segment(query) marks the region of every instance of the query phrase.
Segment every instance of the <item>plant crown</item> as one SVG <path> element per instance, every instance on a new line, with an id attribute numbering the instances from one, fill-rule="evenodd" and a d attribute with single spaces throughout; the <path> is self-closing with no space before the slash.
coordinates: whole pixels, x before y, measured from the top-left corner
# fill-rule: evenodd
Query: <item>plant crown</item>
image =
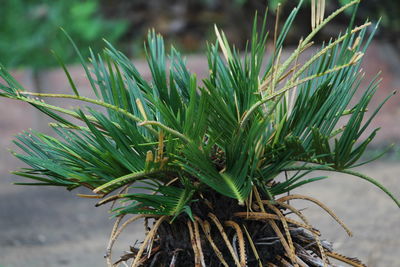
<path id="1" fill-rule="evenodd" d="M 191 204 L 201 198 L 203 192 L 214 190 L 243 204 L 248 200 L 254 187 L 272 200 L 277 196 L 304 185 L 327 177 L 323 176 L 308 178 L 315 171 L 334 171 L 353 175 L 377 185 L 399 205 L 399 201 L 385 188 L 375 180 L 350 169 L 366 163 L 358 161 L 378 131 L 374 129 L 365 140 L 362 135 L 382 105 L 365 120 L 365 113 L 379 83 L 378 77 L 374 78 L 356 104 L 351 102 L 363 78 L 360 69 L 360 63 L 375 30 L 368 34 L 369 23 L 356 27 L 351 24 L 347 31 L 323 45 L 313 56 L 300 65 L 298 59 L 302 52 L 310 46 L 315 35 L 338 14 L 360 2 L 352 1 L 315 25 L 310 35 L 300 41 L 298 46 L 286 60 L 282 60 L 281 54 L 284 41 L 300 7 L 294 9 L 283 25 L 280 33 L 276 35 L 271 57 L 265 59 L 268 35 L 265 16 L 260 24 L 256 15 L 251 40 L 243 55 L 229 44 L 223 32 L 216 28 L 217 41 L 209 45 L 207 52 L 209 75 L 200 83 L 186 66 L 185 60 L 173 46 L 167 55 L 162 37 L 150 30 L 145 48 L 152 79 L 148 81 L 143 78 L 131 61 L 109 43 L 100 55 L 90 51 L 90 65 L 80 56 L 82 65 L 96 97 L 92 99 L 81 95 L 65 65 L 61 62 L 74 94 L 66 95 L 28 92 L 1 66 L 1 96 L 27 102 L 56 121 L 50 124 L 58 137 L 54 137 L 35 131 L 25 132 L 17 136 L 15 143 L 22 151 L 14 155 L 30 166 L 14 173 L 34 181 L 16 184 L 64 186 L 69 190 L 82 186 L 90 189 L 102 198 L 119 189 L 110 199 L 124 199 L 127 203 L 114 210 L 117 214 L 151 214 L 175 216 L 185 213 L 192 217 Z M 102 110 L 87 107 L 68 109 L 49 104 L 39 98 L 53 97 L 73 99 L 101 106 Z M 279 183 L 274 180 L 285 171 L 289 178 Z M 140 188 L 140 192 L 125 192 L 125 188 Z"/>

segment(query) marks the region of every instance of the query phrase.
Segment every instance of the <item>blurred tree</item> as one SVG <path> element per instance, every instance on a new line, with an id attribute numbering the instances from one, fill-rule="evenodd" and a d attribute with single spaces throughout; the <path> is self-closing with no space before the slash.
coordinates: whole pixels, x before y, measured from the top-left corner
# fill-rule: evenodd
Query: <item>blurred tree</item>
<path id="1" fill-rule="evenodd" d="M 143 39 L 148 28 L 154 28 L 165 36 L 166 41 L 173 40 L 174 44 L 186 51 L 198 51 L 204 49 L 204 40 L 208 39 L 213 32 L 213 23 L 217 24 L 224 29 L 229 38 L 238 48 L 243 49 L 251 31 L 251 23 L 248 23 L 248 18 L 253 16 L 254 10 L 258 10 L 261 17 L 266 5 L 273 12 L 281 2 L 281 17 L 285 17 L 297 5 L 300 0 L 151 0 L 100 0 L 103 13 L 110 17 L 117 18 L 124 18 L 130 24 L 128 36 L 137 40 Z M 361 5 L 356 19 L 359 24 L 369 18 L 373 21 L 378 21 L 382 16 L 381 30 L 378 37 L 398 39 L 400 27 L 400 1 L 386 0 L 367 0 Z M 296 45 L 296 40 L 310 31 L 310 10 L 305 8 L 300 11 L 301 20 L 296 21 L 294 33 L 286 39 L 289 44 Z M 344 29 L 349 20 L 350 11 L 347 15 L 339 16 L 332 25 L 323 32 L 320 39 L 324 40 L 333 34 Z M 349 2 L 349 0 L 327 0 L 326 14 Z M 273 25 L 273 14 L 269 19 L 268 26 Z M 309 5 L 312 0 L 304 0 L 304 5 Z M 140 52 L 140 45 L 137 49 L 133 54 Z"/>
<path id="2" fill-rule="evenodd" d="M 62 0 L 58 1 L 44 0 L 2 0 L 2 7 L 0 11 L 0 62 L 8 66 L 28 66 L 38 69 L 54 65 L 56 61 L 50 56 L 50 49 L 59 51 L 60 57 L 67 63 L 77 58 L 58 28 L 63 27 L 72 37 L 79 47 L 91 46 L 95 50 L 101 49 L 103 36 L 114 44 L 124 38 L 123 46 L 119 43 L 119 47 L 130 56 L 142 53 L 141 43 L 135 40 L 142 40 L 148 28 L 154 28 L 166 37 L 166 41 L 173 40 L 176 45 L 186 51 L 198 51 L 204 49 L 205 41 L 213 32 L 212 24 L 216 23 L 223 28 L 233 43 L 240 49 L 244 48 L 250 33 L 251 24 L 247 18 L 253 16 L 255 10 L 263 11 L 267 3 L 271 11 L 275 10 L 279 2 L 282 4 L 281 14 L 283 18 L 300 1 L 284 0 L 130 0 Z M 369 18 L 375 21 L 381 17 L 383 28 L 380 35 L 392 41 L 399 39 L 400 25 L 400 1 L 386 0 L 369 0 L 361 5 L 357 19 L 359 23 Z M 310 13 L 308 9 L 303 9 L 300 15 L 303 19 L 296 22 L 294 36 L 289 36 L 287 42 L 291 44 L 310 30 L 309 19 Z M 325 35 L 329 36 L 334 32 L 342 30 L 340 24 L 346 24 L 349 18 L 344 16 L 335 20 L 336 24 L 332 26 Z M 346 3 L 350 0 L 328 0 L 326 9 L 331 10 L 336 9 L 338 5 Z M 309 4 L 312 0 L 304 0 L 304 4 Z M 88 51 L 82 51 L 85 57 Z M 275 18 L 269 18 L 272 22 Z"/>
<path id="3" fill-rule="evenodd" d="M 102 39 L 104 36 L 108 40 L 114 43 L 121 37 L 126 30 L 128 24 L 121 20 L 107 20 L 99 14 L 99 0 L 63 0 L 59 1 L 43 0 L 32 0 L 28 1 L 20 0 L 2 0 L 0 11 L 0 62 L 5 65 L 10 66 L 27 66 L 37 69 L 56 65 L 57 61 L 51 56 L 50 50 L 55 50 L 62 60 L 68 62 L 74 61 L 76 57 L 71 46 L 67 45 L 67 41 L 60 31 L 59 27 L 64 28 L 72 37 L 79 47 L 90 46 L 95 49 L 104 45 Z M 83 51 L 84 54 L 89 51 Z"/>

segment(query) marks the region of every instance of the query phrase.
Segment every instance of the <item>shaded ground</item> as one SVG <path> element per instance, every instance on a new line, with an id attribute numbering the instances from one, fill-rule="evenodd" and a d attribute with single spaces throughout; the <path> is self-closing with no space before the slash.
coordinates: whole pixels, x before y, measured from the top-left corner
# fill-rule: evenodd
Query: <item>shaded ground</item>
<path id="1" fill-rule="evenodd" d="M 41 117 L 27 105 L 7 100 L 1 99 L 0 106 L 0 267 L 16 267 L 29 266 L 33 267 L 80 266 L 105 266 L 103 255 L 112 224 L 106 208 L 93 208 L 94 201 L 80 199 L 60 188 L 40 188 L 16 186 L 10 184 L 16 179 L 7 172 L 21 166 L 6 150 L 10 145 L 13 135 L 25 129 L 31 128 L 38 129 L 44 126 Z M 312 184 L 297 192 L 318 198 L 332 208 L 354 232 L 354 238 L 348 238 L 336 223 L 326 214 L 318 208 L 304 201 L 292 202 L 298 208 L 308 208 L 305 212 L 315 226 L 321 230 L 325 238 L 334 242 L 337 249 L 350 256 L 357 256 L 371 266 L 383 267 L 400 266 L 400 259 L 398 255 L 400 244 L 400 211 L 391 200 L 377 189 L 363 181 L 348 176 L 334 174 L 332 178 Z M 382 86 L 376 98 L 375 105 L 400 84 L 399 61 L 397 56 L 388 45 L 376 43 L 371 47 L 369 56 L 364 64 L 368 77 L 372 77 L 380 68 L 384 73 Z M 384 143 L 400 141 L 400 126 L 398 119 L 400 112 L 400 96 L 396 95 L 383 110 L 372 127 L 384 126 L 374 145 L 381 148 Z M 400 197 L 398 173 L 400 173 L 400 161 L 384 160 L 359 170 L 376 178 Z M 63 74 L 58 69 L 44 73 L 42 79 L 43 91 L 62 92 L 70 92 Z M 142 226 L 138 224 L 128 229 L 129 233 L 122 236 L 116 251 L 127 249 L 129 244 L 133 244 L 142 235 Z M 194 72 L 206 73 L 205 60 L 195 56 L 188 59 L 190 67 Z M 79 88 L 88 88 L 84 79 L 81 70 L 77 68 L 71 68 Z M 17 72 L 18 79 L 29 88 L 33 88 L 28 72 Z M 138 62 L 139 70 L 145 70 L 144 62 Z"/>

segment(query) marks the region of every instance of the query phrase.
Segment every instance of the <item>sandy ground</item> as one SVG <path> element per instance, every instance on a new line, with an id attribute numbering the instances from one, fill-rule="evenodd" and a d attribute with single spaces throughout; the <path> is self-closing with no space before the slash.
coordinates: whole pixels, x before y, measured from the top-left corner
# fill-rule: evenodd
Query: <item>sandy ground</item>
<path id="1" fill-rule="evenodd" d="M 78 266 L 106 266 L 103 257 L 108 236 L 113 223 L 106 208 L 93 208 L 94 201 L 79 198 L 70 193 L 58 188 L 36 188 L 10 185 L 13 177 L 3 174 L 0 184 L 0 267 L 17 267 L 28 266 L 33 267 Z M 368 266 L 385 267 L 400 266 L 399 250 L 400 244 L 400 211 L 388 197 L 368 183 L 346 175 L 332 174 L 330 179 L 315 183 L 295 192 L 312 196 L 317 198 L 333 209 L 355 234 L 351 239 L 331 218 L 320 209 L 312 204 L 302 200 L 291 202 L 298 208 L 307 208 L 304 212 L 315 226 L 322 231 L 323 237 L 334 242 L 335 249 L 347 255 L 360 257 Z M 400 163 L 395 161 L 385 162 L 381 161 L 360 169 L 389 187 L 400 197 L 398 174 L 400 170 Z M 126 248 L 142 235 L 142 225 L 139 223 L 128 228 L 126 234 L 119 242 L 115 255 Z"/>

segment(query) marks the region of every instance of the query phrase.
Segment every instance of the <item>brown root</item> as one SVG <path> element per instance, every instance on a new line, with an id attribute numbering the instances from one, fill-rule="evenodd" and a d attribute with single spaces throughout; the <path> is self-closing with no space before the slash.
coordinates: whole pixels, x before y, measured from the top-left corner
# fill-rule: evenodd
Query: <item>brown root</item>
<path id="1" fill-rule="evenodd" d="M 346 256 L 344 256 L 338 253 L 334 252 L 327 252 L 327 255 L 332 258 L 336 259 L 343 262 L 355 267 L 368 267 L 359 260 L 355 258 L 351 258 Z"/>
<path id="2" fill-rule="evenodd" d="M 198 245 L 195 238 L 194 232 L 191 221 L 190 222 L 188 219 L 187 224 L 189 231 L 191 243 L 193 249 L 194 255 L 195 264 L 193 265 L 196 267 L 200 267 L 200 255 Z"/>
<path id="3" fill-rule="evenodd" d="M 280 220 L 278 216 L 274 214 L 259 212 L 238 212 L 234 213 L 235 218 L 236 217 L 243 218 L 247 220 L 259 220 L 263 221 L 272 219 L 275 220 Z M 309 229 L 309 226 L 292 219 L 286 218 L 286 221 L 295 225 L 309 230 L 313 232 L 318 235 L 320 235 L 319 231 L 313 228 Z"/>
<path id="4" fill-rule="evenodd" d="M 338 217 L 334 212 L 321 202 L 318 200 L 314 198 L 307 196 L 296 194 L 292 194 L 294 195 L 289 195 L 281 198 L 276 201 L 281 202 L 283 202 L 294 199 L 298 199 L 307 200 L 314 203 L 319 206 L 323 209 L 335 220 L 340 224 L 350 237 L 352 236 L 352 232 L 351 231 Z"/>
<path id="5" fill-rule="evenodd" d="M 294 265 L 296 267 L 298 267 L 298 265 L 295 258 L 295 253 L 294 248 L 291 237 L 289 232 L 287 223 L 285 219 L 279 211 L 274 206 L 272 210 L 277 214 L 277 215 L 280 221 L 282 222 L 284 230 L 288 239 L 288 241 L 287 242 L 275 221 L 271 219 L 268 220 L 268 222 L 272 228 L 279 238 L 285 250 L 288 254 L 291 261 Z M 266 213 L 264 206 L 259 193 L 256 186 L 254 186 L 253 189 L 257 202 L 260 208 L 263 213 Z"/>
<path id="6" fill-rule="evenodd" d="M 236 222 L 232 221 L 225 221 L 224 225 L 231 227 L 235 229 L 238 239 L 239 243 L 240 253 L 240 263 L 241 267 L 245 267 L 246 265 L 246 258 L 245 243 L 243 235 L 243 233 L 240 227 Z"/>
<path id="7" fill-rule="evenodd" d="M 332 245 L 326 241 L 320 239 L 318 230 L 314 229 L 305 216 L 298 210 L 285 202 L 270 200 L 262 200 L 258 192 L 253 191 L 252 195 L 255 199 L 246 201 L 247 205 L 251 202 L 252 208 L 241 206 L 234 200 L 215 195 L 206 194 L 198 201 L 193 204 L 192 211 L 195 216 L 193 221 L 183 214 L 175 218 L 172 223 L 168 223 L 169 216 L 156 217 L 148 215 L 141 215 L 128 219 L 122 225 L 123 217 L 118 218 L 112 231 L 109 244 L 107 248 L 107 262 L 109 267 L 131 264 L 130 266 L 156 267 L 161 266 L 179 267 L 192 266 L 200 267 L 233 266 L 239 267 L 254 266 L 291 266 L 308 267 L 321 266 L 334 267 L 329 261 L 330 258 L 338 260 L 356 267 L 366 267 L 356 259 L 343 256 L 332 251 Z M 111 259 L 111 251 L 114 243 L 126 226 L 140 218 L 144 218 L 146 223 L 148 218 L 156 219 L 151 229 L 145 224 L 145 229 L 150 229 L 142 243 L 136 247 L 132 247 L 128 253 L 122 256 L 120 260 L 113 265 Z M 285 210 L 297 215 L 302 222 L 287 217 Z M 287 197 L 280 200 L 286 201 Z"/>
<path id="8" fill-rule="evenodd" d="M 251 247 L 254 254 L 257 262 L 258 262 L 259 266 L 262 267 L 263 265 L 256 247 L 254 244 L 254 242 L 249 233 L 245 225 L 243 225 L 243 227 L 245 231 L 247 237 L 250 244 L 250 248 Z"/>
<path id="9" fill-rule="evenodd" d="M 305 216 L 298 210 L 293 207 L 290 205 L 283 202 L 276 202 L 277 204 L 282 206 L 283 207 L 288 209 L 296 214 L 299 218 L 303 220 L 306 225 L 311 228 L 313 228 L 312 227 Z M 317 245 L 319 249 L 320 253 L 324 266 L 326 266 L 327 262 L 327 260 L 325 252 L 323 248 L 320 240 L 318 236 L 313 231 L 312 234 L 313 234 Z"/>
<path id="10" fill-rule="evenodd" d="M 116 239 L 114 236 L 117 230 L 120 223 L 124 217 L 124 215 L 122 215 L 118 217 L 114 224 L 113 228 L 111 232 L 109 241 L 107 247 L 105 257 L 106 261 L 108 266 L 111 267 L 113 266 L 112 261 L 112 247 Z"/>
<path id="11" fill-rule="evenodd" d="M 279 228 L 274 221 L 270 220 L 270 223 L 272 223 L 275 225 L 271 225 L 275 231 L 280 231 L 276 233 L 278 234 L 278 236 L 285 242 L 281 243 L 284 245 L 285 249 L 289 255 L 289 257 L 294 265 L 298 267 L 298 264 L 295 255 L 295 251 L 292 239 L 290 234 L 288 225 L 286 219 L 280 211 L 279 209 L 272 205 L 268 203 L 267 202 L 268 207 L 277 214 L 279 218 L 282 223 L 285 233 L 287 239 L 287 243 L 279 229 Z"/>
<path id="12" fill-rule="evenodd" d="M 157 230 L 161 223 L 168 218 L 167 216 L 163 216 L 158 219 L 153 227 L 150 231 L 146 236 L 144 241 L 139 250 L 134 260 L 131 265 L 131 267 L 135 267 L 139 266 L 138 264 L 146 247 L 150 239 L 153 239 L 157 232 Z"/>
<path id="13" fill-rule="evenodd" d="M 124 229 L 130 224 L 142 218 L 148 217 L 152 218 L 156 216 L 152 215 L 148 215 L 142 214 L 133 217 L 125 221 L 117 231 L 117 229 L 119 225 L 123 218 L 123 216 L 119 217 L 116 221 L 113 228 L 108 245 L 106 250 L 106 254 L 105 257 L 109 266 L 113 266 L 111 257 L 112 255 L 112 248 L 115 242 Z"/>
<path id="14" fill-rule="evenodd" d="M 218 258 L 222 264 L 226 267 L 228 267 L 229 266 L 225 260 L 222 253 L 221 252 L 216 245 L 212 238 L 210 228 L 210 223 L 209 225 L 208 221 L 201 221 L 201 219 L 197 217 L 194 218 L 200 223 L 200 224 L 206 236 L 206 237 L 215 253 Z"/>
<path id="15" fill-rule="evenodd" d="M 231 255 L 234 260 L 237 267 L 241 267 L 239 260 L 235 254 L 234 250 L 228 238 L 222 225 L 218 219 L 214 214 L 210 213 L 208 215 L 217 227 L 220 232 L 220 233 L 224 240 L 226 245 L 228 248 Z"/>
<path id="16" fill-rule="evenodd" d="M 194 231 L 196 243 L 198 250 L 200 258 L 201 266 L 205 267 L 206 265 L 205 263 L 204 256 L 201 243 L 201 238 L 198 225 L 198 222 L 195 220 L 193 223 L 194 227 Z"/>

